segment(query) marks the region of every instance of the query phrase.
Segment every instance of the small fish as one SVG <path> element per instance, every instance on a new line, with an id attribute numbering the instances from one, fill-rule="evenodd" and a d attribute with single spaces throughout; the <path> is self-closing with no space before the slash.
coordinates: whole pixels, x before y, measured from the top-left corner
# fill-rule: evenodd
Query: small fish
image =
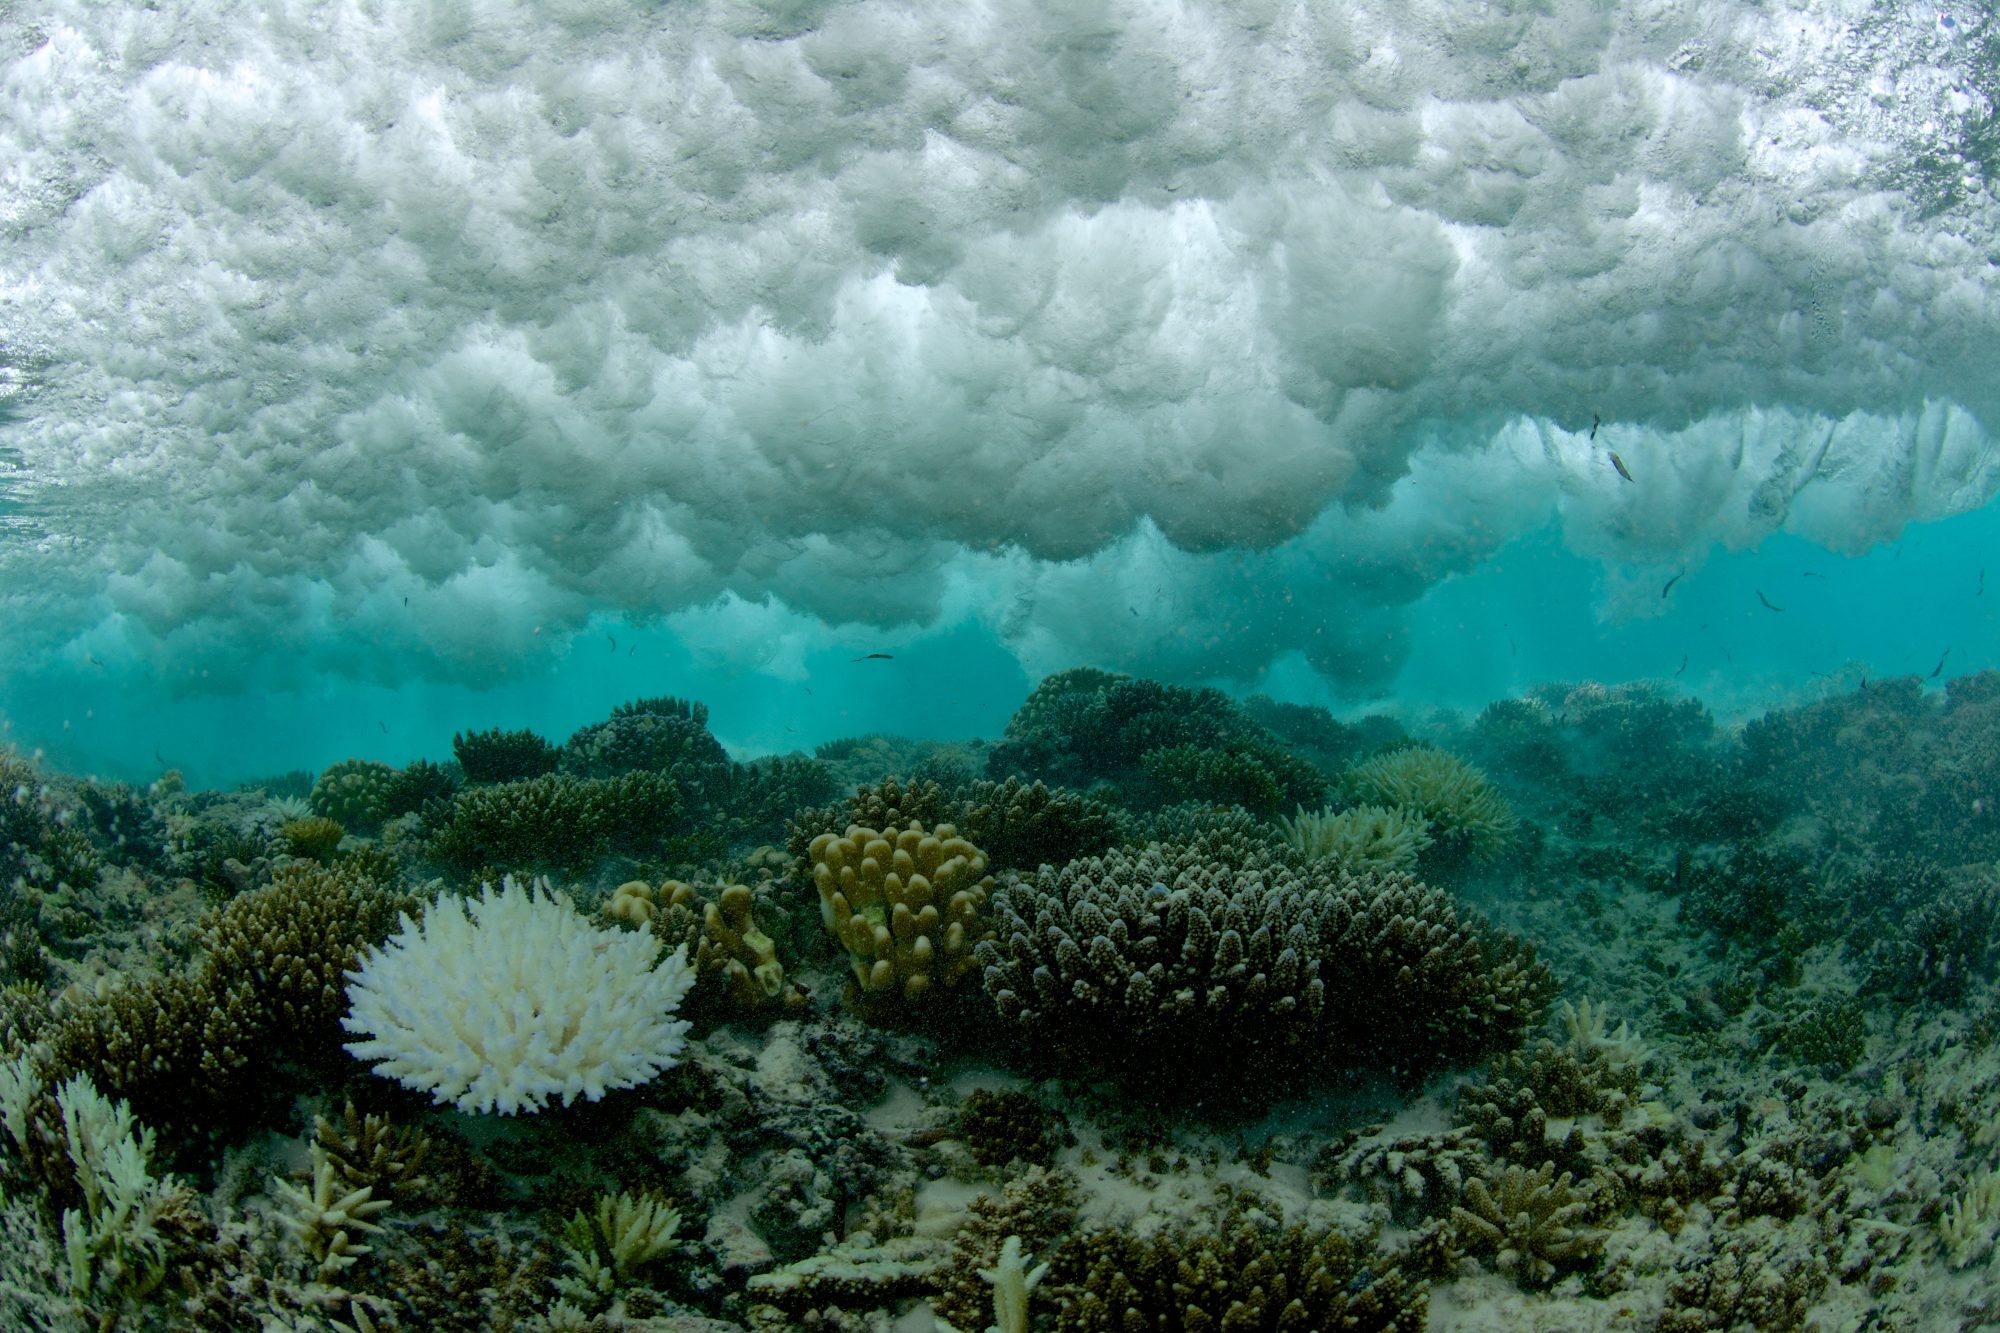
<path id="1" fill-rule="evenodd" d="M 1688 664 L 1688 656 L 1684 654 L 1679 666 L 1673 674 L 1674 678 L 1678 678 L 1685 670 Z"/>
<path id="2" fill-rule="evenodd" d="M 1978 574 L 1978 583 L 1975 596 L 1983 596 L 1984 584 L 1984 571 L 1982 567 Z"/>
<path id="3" fill-rule="evenodd" d="M 1599 428 L 1601 421 L 1599 414 L 1593 412 L 1593 422 L 1589 436 L 1589 441 L 1594 442 L 1595 437 Z"/>
<path id="4" fill-rule="evenodd" d="M 1664 600 L 1673 586 L 1683 577 L 1684 571 L 1679 571 L 1665 582 L 1662 589 L 1661 596 Z"/>
<path id="5" fill-rule="evenodd" d="M 87 655 L 86 659 L 89 664 L 100 667 L 104 665 L 92 655 Z"/>
<path id="6" fill-rule="evenodd" d="M 1775 605 L 1758 589 L 1756 595 L 1764 607 L 1774 612 L 1783 612 L 1783 608 Z"/>
<path id="7" fill-rule="evenodd" d="M 1633 482 L 1634 478 L 1616 451 L 1607 451 L 1609 459 L 1617 472 L 1626 482 Z"/>
<path id="8" fill-rule="evenodd" d="M 155 759 L 164 767 L 166 763 L 156 746 L 154 754 Z"/>
<path id="9" fill-rule="evenodd" d="M 402 602 L 404 607 L 407 608 L 409 603 L 407 595 L 403 597 Z"/>
<path id="10" fill-rule="evenodd" d="M 1941 655 L 1929 678 L 1934 679 L 1938 678 L 1941 674 L 1943 667 L 1951 649 L 1948 646 Z"/>
<path id="11" fill-rule="evenodd" d="M 384 734 L 387 734 L 388 730 L 384 721 L 378 718 L 378 725 Z"/>
<path id="12" fill-rule="evenodd" d="M 1859 687 L 1860 692 L 1866 692 L 1868 688 L 1868 680 L 1865 672 L 1860 676 Z"/>
<path id="13" fill-rule="evenodd" d="M 610 644 L 610 650 L 614 655 L 617 647 L 615 637 L 611 635 L 607 632 L 607 638 Z"/>
<path id="14" fill-rule="evenodd" d="M 628 648 L 628 657 L 636 655 L 636 644 L 634 644 Z"/>
<path id="15" fill-rule="evenodd" d="M 854 662 L 858 662 L 870 660 L 893 660 L 892 655 L 887 653 L 879 652 L 874 652 L 851 660 Z"/>
<path id="16" fill-rule="evenodd" d="M 806 693 L 810 696 L 813 694 L 812 690 L 808 687 L 804 687 Z"/>
<path id="17" fill-rule="evenodd" d="M 1802 577 L 1807 578 L 1815 578 L 1824 581 L 1825 577 L 1824 574 L 1814 571 L 1809 570 L 1802 572 Z"/>
<path id="18" fill-rule="evenodd" d="M 1128 607 L 1128 610 L 1135 618 L 1140 614 L 1135 607 Z"/>

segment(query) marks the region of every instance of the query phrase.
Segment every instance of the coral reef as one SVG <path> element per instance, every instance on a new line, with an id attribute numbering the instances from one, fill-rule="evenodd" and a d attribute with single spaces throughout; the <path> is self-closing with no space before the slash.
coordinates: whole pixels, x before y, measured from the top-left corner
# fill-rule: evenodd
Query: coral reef
<path id="1" fill-rule="evenodd" d="M 466 780 L 478 784 L 508 783 L 543 776 L 556 770 L 559 752 L 549 741 L 531 730 L 505 731 L 494 729 L 453 734 L 452 742 L 454 756 Z"/>
<path id="2" fill-rule="evenodd" d="M 995 940 L 979 947 L 986 987 L 1003 1019 L 1021 1027 L 1033 1051 L 1133 1078 L 1154 1081 L 1171 1069 L 1173 1084 L 1185 1090 L 1253 1069 L 1271 1076 L 1302 1076 L 1336 1067 L 1382 1061 L 1413 1072 L 1510 1046 L 1539 1012 L 1550 986 L 1547 972 L 1520 943 L 1460 914 L 1448 897 L 1404 876 L 1356 877 L 1324 865 L 1299 868 L 1251 845 L 1218 860 L 1214 842 L 1114 852 L 1003 887 L 994 899 Z M 1368 1004 L 1328 1004 L 1329 995 L 1368 997 Z"/>
<path id="3" fill-rule="evenodd" d="M 985 907 L 994 882 L 985 873 L 988 858 L 947 823 L 928 829 L 913 819 L 907 827 L 887 834 L 865 826 L 850 826 L 844 835 L 821 834 L 809 847 L 825 927 L 847 950 L 858 995 L 872 997 L 898 993 L 908 1001 L 955 987 L 974 967 L 973 949 L 986 937 Z"/>
<path id="4" fill-rule="evenodd" d="M 1069 1237 L 1050 1252 L 1040 1300 L 1058 1307 L 1051 1327 L 1066 1333 L 1116 1333 L 1135 1328 L 1231 1329 L 1252 1333 L 1308 1333 L 1312 1330 L 1380 1330 L 1386 1333 L 1422 1333 L 1428 1318 L 1423 1283 L 1404 1274 L 1396 1259 L 1334 1232 L 1283 1225 L 1265 1210 L 1239 1204 L 1219 1218 L 1213 1230 L 1172 1230 L 1144 1239 L 1125 1231 L 1096 1230 Z"/>
<path id="5" fill-rule="evenodd" d="M 663 840 L 682 825 L 682 802 L 671 777 L 641 771 L 603 779 L 580 779 L 560 774 L 467 789 L 457 794 L 430 836 L 425 853 L 436 862 L 470 875 L 496 868 L 586 873 L 602 857 L 614 851 L 657 851 Z"/>
<path id="6" fill-rule="evenodd" d="M 395 770 L 383 763 L 358 759 L 349 759 L 330 765 L 322 771 L 313 786 L 309 802 L 314 813 L 333 820 L 350 830 L 366 833 L 375 831 L 388 815 L 390 789 L 395 777 Z"/>
<path id="7" fill-rule="evenodd" d="M 1466 1181 L 1462 1203 L 1451 1212 L 1461 1240 L 1474 1252 L 1492 1253 L 1496 1269 L 1527 1285 L 1547 1285 L 1561 1270 L 1588 1264 L 1604 1246 L 1604 1232 L 1582 1225 L 1592 1209 L 1590 1201 L 1572 1191 L 1570 1174 L 1555 1177 L 1553 1164 L 1545 1163 L 1536 1171 L 1514 1164 Z"/>
<path id="8" fill-rule="evenodd" d="M 1126 838 L 1129 823 L 1114 806 L 1073 791 L 1011 777 L 1002 783 L 982 780 L 970 784 L 961 810 L 954 820 L 969 840 L 985 850 L 994 869 L 1031 871 L 1043 865 L 1061 865 L 1078 858 L 1100 854 Z"/>
<path id="9" fill-rule="evenodd" d="M 672 698 L 639 699 L 617 707 L 609 719 L 577 730 L 563 745 L 560 757 L 561 772 L 584 778 L 604 778 L 632 772 L 676 770 L 686 765 L 727 765 L 728 755 L 706 728 L 707 710 L 704 704 Z"/>
<path id="10" fill-rule="evenodd" d="M 1422 816 L 1430 824 L 1429 833 L 1439 848 L 1485 860 L 1499 855 L 1513 835 L 1517 821 L 1505 799 L 1484 775 L 1452 754 L 1427 746 L 1413 746 L 1382 753 L 1346 771 L 1341 784 L 1357 804 L 1401 806 Z"/>
<path id="11" fill-rule="evenodd" d="M 476 900 L 440 899 L 429 907 L 421 924 L 405 916 L 402 929 L 383 946 L 367 951 L 347 988 L 349 1012 L 340 1024 L 363 1038 L 346 1046 L 357 1059 L 375 1063 L 375 1072 L 468 1112 L 540 1110 L 550 1101 L 599 1100 L 607 1090 L 635 1086 L 674 1065 L 689 1024 L 673 1016 L 695 977 L 682 949 L 659 960 L 660 943 L 652 934 L 596 931 L 543 881 L 524 886 L 510 877 L 496 893 L 489 884 Z"/>
<path id="12" fill-rule="evenodd" d="M 1349 871 L 1414 871 L 1420 854 L 1432 845 L 1428 819 L 1404 806 L 1363 805 L 1336 812 L 1326 809 L 1308 811 L 1300 806 L 1293 817 L 1281 817 L 1277 823 L 1287 844 L 1311 859 L 1326 859 Z"/>

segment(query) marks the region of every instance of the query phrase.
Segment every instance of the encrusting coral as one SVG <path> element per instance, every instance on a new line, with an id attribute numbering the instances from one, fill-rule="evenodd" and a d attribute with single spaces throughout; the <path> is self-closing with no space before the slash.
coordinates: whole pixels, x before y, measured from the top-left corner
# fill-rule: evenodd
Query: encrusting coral
<path id="1" fill-rule="evenodd" d="M 689 1024 L 674 1015 L 695 977 L 682 948 L 659 960 L 660 941 L 650 933 L 596 930 L 543 880 L 525 886 L 509 877 L 497 892 L 488 884 L 477 899 L 442 898 L 428 908 L 421 924 L 404 915 L 402 928 L 385 946 L 368 950 L 346 989 L 351 1009 L 341 1026 L 363 1038 L 346 1046 L 356 1058 L 376 1063 L 375 1072 L 468 1112 L 540 1110 L 552 1099 L 568 1104 L 580 1095 L 595 1102 L 609 1089 L 636 1086 L 676 1063 Z"/>
<path id="2" fill-rule="evenodd" d="M 862 998 L 898 993 L 906 1000 L 916 1000 L 932 991 L 953 988 L 975 967 L 973 948 L 984 938 L 983 911 L 994 882 L 985 873 L 988 858 L 947 823 L 929 830 L 913 820 L 905 829 L 888 833 L 856 825 L 841 836 L 822 834 L 809 845 L 813 879 L 820 895 L 823 925 L 849 952 L 855 986 Z"/>

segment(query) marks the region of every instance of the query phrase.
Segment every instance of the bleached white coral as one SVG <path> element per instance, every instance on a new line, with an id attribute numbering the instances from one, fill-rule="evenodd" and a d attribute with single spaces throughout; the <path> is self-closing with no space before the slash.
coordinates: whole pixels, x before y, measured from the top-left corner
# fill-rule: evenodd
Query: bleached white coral
<path id="1" fill-rule="evenodd" d="M 442 898 L 430 907 L 420 925 L 406 915 L 398 933 L 349 974 L 347 1030 L 366 1037 L 346 1046 L 358 1059 L 376 1061 L 375 1071 L 468 1112 L 541 1110 L 551 1098 L 563 1103 L 646 1082 L 676 1062 L 689 1023 L 674 1016 L 695 977 L 682 948 L 656 962 L 662 943 L 649 931 L 602 930 L 593 926 L 543 879 L 524 886 L 509 875 L 497 893 L 487 884 L 477 899 Z"/>
<path id="2" fill-rule="evenodd" d="M 182 1221 L 191 1216 L 191 1196 L 183 1184 L 151 1175 L 152 1133 L 136 1122 L 127 1103 L 104 1098 L 85 1075 L 77 1074 L 56 1092 L 68 1152 L 85 1205 L 62 1212 L 62 1230 L 72 1295 L 101 1294 L 124 1300 L 139 1299 L 153 1291 L 164 1278 L 170 1244 L 161 1226 Z"/>

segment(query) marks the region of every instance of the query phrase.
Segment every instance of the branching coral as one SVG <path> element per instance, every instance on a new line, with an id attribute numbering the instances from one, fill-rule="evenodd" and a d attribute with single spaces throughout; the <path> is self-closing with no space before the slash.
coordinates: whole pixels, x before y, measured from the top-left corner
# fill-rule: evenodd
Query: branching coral
<path id="1" fill-rule="evenodd" d="M 558 1286 L 571 1298 L 591 1304 L 611 1295 L 619 1283 L 632 1277 L 639 1269 L 665 1255 L 674 1247 L 681 1218 L 679 1212 L 657 1195 L 628 1192 L 600 1195 L 593 1214 L 578 1210 L 563 1228 L 562 1239 L 566 1259 L 575 1275 L 557 1279 Z"/>
<path id="2" fill-rule="evenodd" d="M 1309 811 L 1301 806 L 1294 817 L 1280 817 L 1278 824 L 1287 844 L 1310 858 L 1329 860 L 1349 871 L 1414 871 L 1420 853 L 1432 845 L 1428 821 L 1420 814 L 1404 806 L 1363 805 L 1336 812 L 1328 809 Z"/>
<path id="3" fill-rule="evenodd" d="M 336 821 L 347 829 L 371 833 L 386 817 L 390 786 L 396 771 L 384 763 L 357 759 L 349 759 L 328 766 L 314 783 L 310 800 L 314 813 Z"/>
<path id="4" fill-rule="evenodd" d="M 1406 807 L 1429 821 L 1431 834 L 1441 847 L 1460 846 L 1476 858 L 1490 858 L 1502 852 L 1515 830 L 1516 820 L 1504 797 L 1481 772 L 1452 755 L 1428 746 L 1414 746 L 1381 754 L 1350 769 L 1342 779 L 1348 792 L 1357 802 Z"/>
<path id="5" fill-rule="evenodd" d="M 1552 1164 L 1545 1163 L 1537 1171 L 1510 1164 L 1489 1175 L 1467 1181 L 1462 1202 L 1451 1214 L 1461 1238 L 1472 1250 L 1493 1252 L 1496 1268 L 1524 1285 L 1537 1286 L 1551 1282 L 1561 1268 L 1585 1265 L 1603 1248 L 1605 1233 L 1582 1225 L 1590 1210 L 1590 1202 L 1574 1193 L 1569 1173 L 1556 1178 Z"/>
<path id="6" fill-rule="evenodd" d="M 995 898 L 996 939 L 978 950 L 987 988 L 1003 1018 L 1020 1025 L 1035 1050 L 1115 1073 L 1146 1077 L 1171 1068 L 1176 1088 L 1189 1088 L 1251 1067 L 1286 1077 L 1377 1059 L 1393 1060 L 1405 1073 L 1512 1045 L 1547 1000 L 1548 973 L 1520 943 L 1460 914 L 1447 896 L 1404 877 L 1355 877 L 1324 865 L 1303 868 L 1248 840 L 1224 836 L 1183 845 L 1154 845 L 1137 854 L 1116 851 L 1003 887 Z M 1368 998 L 1366 1003 L 1329 1005 L 1332 994 Z"/>
<path id="7" fill-rule="evenodd" d="M 457 794 L 428 843 L 427 852 L 434 860 L 467 873 L 491 868 L 588 870 L 600 857 L 615 849 L 639 851 L 654 847 L 678 825 L 683 807 L 674 780 L 660 773 L 636 772 L 613 778 L 584 779 L 555 775 L 468 789 Z"/>
<path id="8" fill-rule="evenodd" d="M 524 780 L 552 773 L 557 768 L 558 750 L 539 734 L 527 729 L 505 732 L 495 728 L 485 731 L 454 733 L 452 740 L 454 755 L 467 781 L 478 784 L 504 783 Z"/>
<path id="9" fill-rule="evenodd" d="M 695 977 L 682 949 L 659 961 L 660 943 L 651 933 L 595 930 L 543 880 L 524 887 L 510 877 L 498 892 L 487 885 L 478 899 L 445 898 L 430 906 L 421 925 L 405 916 L 402 929 L 385 947 L 368 951 L 347 989 L 351 1010 L 341 1025 L 364 1038 L 346 1047 L 356 1058 L 376 1062 L 376 1072 L 469 1112 L 539 1110 L 550 1100 L 598 1099 L 609 1089 L 636 1086 L 675 1064 L 689 1024 L 673 1016 Z"/>
<path id="10" fill-rule="evenodd" d="M 371 1220 L 391 1206 L 391 1200 L 373 1198 L 372 1186 L 349 1187 L 340 1177 L 334 1161 L 316 1141 L 311 1147 L 311 1173 L 309 1186 L 303 1188 L 283 1179 L 272 1182 L 282 1207 L 280 1219 L 315 1266 L 316 1279 L 326 1283 L 372 1251 L 355 1240 L 358 1235 L 380 1233 L 383 1227 Z"/>

